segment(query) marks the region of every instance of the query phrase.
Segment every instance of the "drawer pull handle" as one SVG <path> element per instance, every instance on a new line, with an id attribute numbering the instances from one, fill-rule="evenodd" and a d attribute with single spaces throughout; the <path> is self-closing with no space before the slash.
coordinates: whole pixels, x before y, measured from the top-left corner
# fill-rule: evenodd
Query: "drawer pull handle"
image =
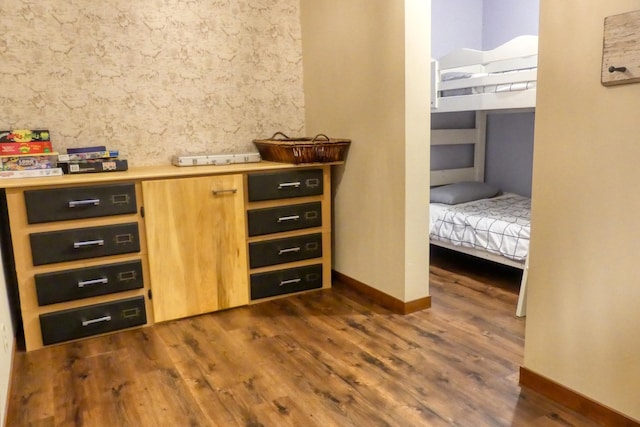
<path id="1" fill-rule="evenodd" d="M 86 286 L 94 285 L 99 284 L 107 284 L 108 282 L 108 278 L 99 278 L 101 279 L 96 279 L 83 281 L 79 281 L 77 284 L 79 288 L 83 288 Z"/>
<path id="2" fill-rule="evenodd" d="M 278 255 L 282 255 L 287 253 L 298 252 L 302 249 L 299 247 L 291 247 L 293 248 L 280 249 L 278 253 Z"/>
<path id="3" fill-rule="evenodd" d="M 106 316 L 94 319 L 82 321 L 82 326 L 84 327 L 89 326 L 89 325 L 98 323 L 107 322 L 111 321 L 111 316 L 109 315 Z"/>
<path id="4" fill-rule="evenodd" d="M 287 182 L 278 184 L 278 190 L 282 189 L 291 188 L 296 188 L 300 187 L 301 183 L 301 182 L 297 181 L 299 182 Z"/>
<path id="5" fill-rule="evenodd" d="M 293 284 L 301 282 L 301 279 L 299 278 L 295 278 L 297 279 L 284 280 L 280 282 L 279 286 L 285 286 L 283 285 Z"/>
<path id="6" fill-rule="evenodd" d="M 99 240 L 95 240 L 78 242 L 74 242 L 73 247 L 74 245 L 74 249 L 83 248 L 81 247 L 98 246 L 102 246 L 104 245 L 104 241 L 105 240 L 101 239 Z"/>
<path id="7" fill-rule="evenodd" d="M 232 189 L 213 190 L 212 189 L 212 194 L 215 196 L 220 195 L 225 193 L 229 193 L 233 194 L 237 193 L 237 189 L 235 188 Z"/>
<path id="8" fill-rule="evenodd" d="M 279 217 L 277 221 L 278 223 L 282 222 L 291 221 L 296 221 L 300 219 L 300 216 L 298 215 L 295 215 L 291 216 Z"/>
<path id="9" fill-rule="evenodd" d="M 74 208 L 80 206 L 92 205 L 97 206 L 100 204 L 100 199 L 88 199 L 84 200 L 81 200 L 71 201 L 70 200 L 68 204 L 69 208 Z"/>

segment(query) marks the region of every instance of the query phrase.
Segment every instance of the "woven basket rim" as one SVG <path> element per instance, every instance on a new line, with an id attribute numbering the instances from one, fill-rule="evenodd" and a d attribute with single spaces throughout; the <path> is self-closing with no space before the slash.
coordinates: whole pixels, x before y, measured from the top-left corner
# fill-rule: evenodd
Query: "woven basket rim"
<path id="1" fill-rule="evenodd" d="M 329 140 L 316 140 L 314 141 L 310 138 L 299 138 L 295 139 L 282 140 L 274 139 L 258 139 L 253 141 L 254 143 L 259 144 L 265 144 L 285 146 L 319 146 L 329 144 L 350 143 L 349 139 L 330 138 Z"/>

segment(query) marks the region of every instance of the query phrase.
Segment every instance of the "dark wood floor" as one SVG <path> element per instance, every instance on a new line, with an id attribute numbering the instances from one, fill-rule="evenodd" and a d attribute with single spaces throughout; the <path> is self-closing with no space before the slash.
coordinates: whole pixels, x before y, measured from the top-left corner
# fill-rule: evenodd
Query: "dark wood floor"
<path id="1" fill-rule="evenodd" d="M 518 369 L 522 362 L 524 321 L 514 316 L 520 272 L 457 257 L 452 260 L 438 251 L 432 254 L 431 279 L 432 309 L 404 316 L 390 313 L 339 283 L 332 289 L 173 322 L 16 355 L 8 417 L 8 426 L 444 426 L 594 426 L 583 418 L 518 385 Z"/>

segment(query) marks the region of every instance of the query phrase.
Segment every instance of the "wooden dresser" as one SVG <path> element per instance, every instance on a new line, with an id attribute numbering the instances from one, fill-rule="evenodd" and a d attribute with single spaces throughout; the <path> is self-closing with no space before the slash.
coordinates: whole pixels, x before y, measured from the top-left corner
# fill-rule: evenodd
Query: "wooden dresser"
<path id="1" fill-rule="evenodd" d="M 300 165 L 260 162 L 234 165 L 185 167 L 159 166 L 132 168 L 128 171 L 0 181 L 6 203 L 4 234 L 6 265 L 15 264 L 15 275 L 8 274 L 7 285 L 17 288 L 27 350 L 121 330 L 240 306 L 303 291 L 331 287 L 331 185 L 329 164 Z"/>

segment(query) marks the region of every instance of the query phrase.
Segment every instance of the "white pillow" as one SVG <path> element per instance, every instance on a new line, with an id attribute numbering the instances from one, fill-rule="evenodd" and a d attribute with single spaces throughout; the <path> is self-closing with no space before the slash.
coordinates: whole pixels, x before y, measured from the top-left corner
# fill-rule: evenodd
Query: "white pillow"
<path id="1" fill-rule="evenodd" d="M 453 205 L 486 198 L 494 197 L 500 193 L 500 189 L 492 185 L 482 182 L 476 182 L 469 181 L 435 187 L 430 189 L 430 201 L 436 203 L 440 203 Z"/>

